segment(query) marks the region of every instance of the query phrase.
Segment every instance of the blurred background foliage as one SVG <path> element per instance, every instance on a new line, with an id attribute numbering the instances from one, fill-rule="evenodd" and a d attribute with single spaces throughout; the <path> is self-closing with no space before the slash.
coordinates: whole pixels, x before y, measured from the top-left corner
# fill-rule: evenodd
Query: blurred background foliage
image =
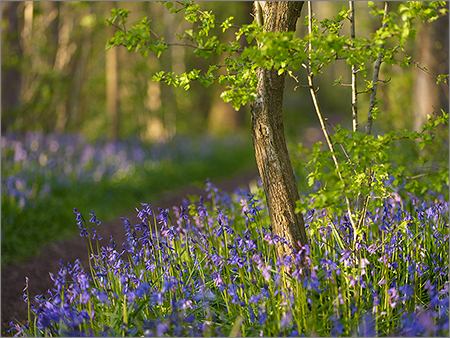
<path id="1" fill-rule="evenodd" d="M 193 26 L 183 18 L 183 13 L 170 14 L 166 7 L 157 2 L 85 1 L 56 2 L 26 1 L 9 2 L 1 1 L 1 45 L 2 219 L 2 265 L 28 258 L 44 243 L 77 233 L 72 211 L 75 206 L 85 213 L 92 208 L 102 220 L 118 217 L 120 213 L 156 196 L 163 191 L 177 188 L 189 183 L 233 175 L 243 170 L 256 170 L 250 130 L 250 109 L 248 104 L 237 111 L 220 99 L 221 87 L 215 84 L 206 89 L 200 84 L 193 84 L 189 91 L 152 81 L 153 74 L 161 70 L 183 73 L 192 69 L 207 69 L 209 63 L 218 63 L 220 56 L 213 56 L 207 60 L 196 58 L 189 47 L 173 47 L 163 53 L 160 58 L 150 55 L 146 58 L 121 48 L 114 48 L 106 52 L 105 45 L 115 32 L 105 24 L 112 8 L 126 8 L 131 11 L 128 22 L 129 27 L 147 16 L 151 21 L 153 31 L 167 41 L 177 41 L 176 35 Z M 436 75 L 448 73 L 448 16 L 429 24 L 417 23 L 417 38 L 408 42 L 406 52 L 428 72 L 412 67 L 392 67 L 382 63 L 380 78 L 389 82 L 378 85 L 379 113 L 372 134 L 400 128 L 419 130 L 428 115 L 443 109 L 448 112 L 448 85 L 436 83 Z M 300 141 L 310 149 L 312 144 L 323 139 L 308 90 L 298 85 L 307 83 L 305 71 L 293 72 L 299 83 L 287 77 L 284 102 L 285 135 L 293 150 Z M 342 61 L 338 61 L 315 78 L 322 110 L 331 127 L 338 125 L 351 130 L 351 86 L 333 84 L 341 75 L 343 84 L 350 83 L 350 68 Z M 200 9 L 213 11 L 219 23 L 233 15 L 235 25 L 252 23 L 252 2 L 220 2 L 201 2 Z M 367 36 L 381 25 L 379 18 L 372 16 L 366 2 L 355 2 L 356 20 L 356 34 Z M 313 9 L 318 20 L 335 16 L 349 2 L 313 2 Z M 360 94 L 358 98 L 359 123 L 362 132 L 367 118 L 369 94 Z M 297 36 L 305 36 L 307 28 L 301 24 L 306 15 L 305 8 L 297 27 Z M 210 33 L 218 35 L 220 40 L 234 39 L 233 33 L 223 37 L 220 26 Z M 443 142 L 437 142 L 432 156 L 440 156 Z M 440 137 L 448 147 L 448 130 L 443 130 Z M 349 23 L 345 22 L 341 34 L 349 34 Z M 398 2 L 391 2 L 392 11 L 397 10 Z M 360 78 L 358 86 L 365 89 L 364 80 Z M 143 156 L 133 158 L 138 149 Z M 381 9 L 383 2 L 375 2 Z"/>
<path id="2" fill-rule="evenodd" d="M 113 7 L 130 9 L 129 26 L 146 16 L 151 20 L 153 30 L 167 41 L 176 41 L 176 34 L 190 28 L 191 24 L 185 21 L 182 14 L 173 15 L 159 2 L 38 2 L 2 2 L 2 132 L 13 130 L 21 133 L 28 131 L 82 133 L 91 141 L 101 138 L 118 139 L 137 135 L 145 141 L 168 140 L 178 133 L 195 135 L 206 132 L 213 134 L 234 133 L 249 129 L 249 105 L 236 112 L 219 98 L 221 88 L 217 83 L 206 90 L 199 84 L 187 91 L 151 81 L 153 74 L 162 69 L 179 73 L 195 68 L 203 68 L 208 65 L 208 60 L 195 58 L 190 47 L 173 47 L 157 58 L 153 54 L 144 59 L 139 53 L 131 53 L 118 47 L 105 53 L 106 42 L 115 33 L 104 23 Z M 420 129 L 428 113 L 448 109 L 448 88 L 444 84 L 436 85 L 434 76 L 448 72 L 448 16 L 429 24 L 417 23 L 417 38 L 408 42 L 406 52 L 422 67 L 427 67 L 428 73 L 412 67 L 404 68 L 382 65 L 380 79 L 390 82 L 379 86 L 380 114 L 377 124 L 379 131 L 394 128 Z M 338 61 L 316 79 L 323 111 L 331 122 L 350 128 L 350 87 L 340 85 L 332 86 L 336 79 L 343 75 L 342 84 L 350 83 L 350 70 L 344 61 Z M 288 79 L 285 97 L 285 111 L 286 131 L 289 139 L 317 141 L 321 134 L 309 128 L 316 120 L 307 88 L 297 87 L 294 80 Z M 252 2 L 201 2 L 201 9 L 214 11 L 218 23 L 233 15 L 236 25 L 252 22 Z M 371 16 L 366 2 L 356 2 L 356 34 L 367 36 L 380 26 L 379 18 Z M 317 2 L 312 5 L 317 19 L 335 16 L 349 2 Z M 368 94 L 360 94 L 359 99 L 360 122 L 363 127 L 368 107 Z M 301 84 L 307 83 L 305 71 L 297 71 Z M 306 28 L 299 23 L 297 33 L 300 37 L 306 33 Z M 231 35 L 222 37 L 220 28 L 215 28 L 220 39 L 234 39 Z M 343 34 L 350 34 L 347 20 L 342 30 Z M 399 3 L 392 1 L 390 10 L 395 11 Z M 304 10 L 300 21 L 307 15 Z M 360 89 L 365 86 L 361 78 Z"/>

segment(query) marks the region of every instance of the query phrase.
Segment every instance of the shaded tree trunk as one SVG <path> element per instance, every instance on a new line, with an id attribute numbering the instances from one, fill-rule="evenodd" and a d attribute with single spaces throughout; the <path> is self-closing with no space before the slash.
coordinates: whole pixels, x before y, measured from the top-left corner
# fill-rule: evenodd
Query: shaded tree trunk
<path id="1" fill-rule="evenodd" d="M 69 115 L 71 119 L 73 124 L 74 130 L 79 130 L 80 125 L 82 121 L 80 111 L 80 103 L 82 99 L 81 95 L 82 87 L 85 82 L 86 72 L 87 65 L 92 46 L 91 38 L 92 30 L 91 26 L 84 27 L 83 37 L 80 44 L 81 54 L 75 66 L 73 82 L 73 88 L 70 102 Z M 92 14 L 93 10 L 93 5 L 91 5 L 86 9 L 87 15 Z"/>
<path id="2" fill-rule="evenodd" d="M 49 50 L 47 57 L 46 56 L 47 61 L 50 65 L 54 65 L 55 63 L 56 54 L 58 49 L 59 29 L 60 19 L 60 15 L 59 15 L 61 3 L 60 1 L 41 1 L 40 4 L 47 18 L 50 22 L 47 28 L 45 33 L 47 38 L 47 42 Z"/>
<path id="3" fill-rule="evenodd" d="M 217 87 L 219 90 L 216 91 L 217 94 L 213 100 L 210 108 L 207 120 L 208 127 L 208 131 L 214 134 L 218 134 L 235 133 L 240 129 L 240 125 L 242 121 L 241 115 L 242 109 L 237 111 L 233 108 L 231 103 L 226 103 L 220 98 L 220 94 L 223 88 Z"/>
<path id="4" fill-rule="evenodd" d="M 60 12 L 60 18 L 64 18 L 59 21 L 58 40 L 58 46 L 55 58 L 54 71 L 68 82 L 72 79 L 67 77 L 69 74 L 72 75 L 70 68 L 71 59 L 77 48 L 76 44 L 72 42 L 72 34 L 74 27 L 74 17 L 70 15 L 71 9 L 69 5 L 65 3 L 61 3 L 59 8 Z M 68 94 L 60 89 L 59 89 L 54 92 L 52 105 L 56 108 L 56 122 L 55 129 L 57 133 L 65 133 L 69 119 Z"/>
<path id="5" fill-rule="evenodd" d="M 257 98 L 252 105 L 251 109 L 252 127 L 252 135 L 255 151 L 256 160 L 267 201 L 268 209 L 274 234 L 284 238 L 292 245 L 292 249 L 286 245 L 280 243 L 277 247 L 277 253 L 279 257 L 286 254 L 292 254 L 293 250 L 299 250 L 298 242 L 305 246 L 307 239 L 302 214 L 295 213 L 296 203 L 299 198 L 298 189 L 285 141 L 282 113 L 285 74 L 279 75 L 276 69 L 267 70 L 259 68 L 258 75 Z M 263 14 L 264 30 L 269 31 L 295 31 L 296 23 L 301 13 L 303 2 L 263 2 Z"/>
<path id="6" fill-rule="evenodd" d="M 147 95 L 144 101 L 145 109 L 138 114 L 138 120 L 141 127 L 140 132 L 141 138 L 151 142 L 159 142 L 168 140 L 169 135 L 164 125 L 165 113 L 161 103 L 166 103 L 166 94 L 163 90 L 171 91 L 171 88 L 162 88 L 160 82 L 153 82 L 152 77 L 147 77 Z M 144 10 L 152 13 L 152 18 L 163 18 L 165 9 L 163 6 L 158 6 L 151 2 L 146 2 L 145 5 Z M 162 61 L 167 62 L 167 57 L 158 58 L 151 53 L 147 59 L 148 66 L 152 71 L 161 68 Z M 179 64 L 178 71 L 182 72 L 183 65 Z M 169 61 L 173 59 L 173 54 L 170 55 Z"/>
<path id="7" fill-rule="evenodd" d="M 416 53 L 418 59 L 422 67 L 427 67 L 429 74 L 417 68 L 415 70 L 416 79 L 414 82 L 414 123 L 413 130 L 420 131 L 423 124 L 427 122 L 427 114 L 431 115 L 434 111 L 439 113 L 441 109 L 448 112 L 448 86 L 442 82 L 438 87 L 435 76 L 439 74 L 448 74 L 449 69 L 448 64 L 448 53 L 449 47 L 448 43 L 449 33 L 449 21 L 448 16 L 444 16 L 431 23 L 427 23 L 422 26 L 418 37 Z M 448 2 L 446 6 L 448 9 Z"/>
<path id="8" fill-rule="evenodd" d="M 113 141 L 118 140 L 119 128 L 118 98 L 119 89 L 118 91 L 118 78 L 117 55 L 117 48 L 113 48 L 106 52 L 106 101 L 107 114 L 109 118 L 109 139 Z M 108 3 L 108 11 L 112 9 L 113 7 L 118 8 L 116 1 Z M 114 28 L 109 28 L 111 34 L 114 35 Z"/>
<path id="9" fill-rule="evenodd" d="M 1 32 L 2 38 L 2 62 L 5 60 L 16 60 L 15 64 L 8 65 L 5 69 L 2 63 L 1 81 L 1 102 L 2 118 L 1 129 L 3 133 L 9 124 L 13 122 L 13 116 L 9 112 L 19 108 L 21 98 L 22 76 L 18 62 L 22 55 L 22 50 L 19 39 L 20 33 L 18 19 L 18 11 L 20 2 L 9 2 L 1 1 L 1 19 L 5 24 L 2 28 Z"/>
<path id="10" fill-rule="evenodd" d="M 241 129 L 243 120 L 242 116 L 244 109 L 235 110 L 230 102 L 224 102 L 220 95 L 223 89 L 217 82 L 210 87 L 215 93 L 213 100 L 212 100 L 207 119 L 207 127 L 209 132 L 219 134 L 234 133 Z M 234 32 L 228 30 L 224 36 L 224 40 L 232 41 L 234 38 Z M 225 62 L 225 54 L 220 56 L 217 56 L 221 63 Z M 223 69 L 219 74 L 226 75 L 226 71 Z M 242 43 L 246 39 L 242 39 Z"/>

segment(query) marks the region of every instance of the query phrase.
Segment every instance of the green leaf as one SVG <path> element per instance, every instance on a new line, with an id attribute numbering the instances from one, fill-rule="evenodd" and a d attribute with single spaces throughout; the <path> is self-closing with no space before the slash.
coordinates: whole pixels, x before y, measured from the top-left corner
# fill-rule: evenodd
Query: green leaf
<path id="1" fill-rule="evenodd" d="M 141 49 L 140 52 L 141 56 L 145 58 L 148 56 L 148 50 L 146 49 Z"/>
<path id="2" fill-rule="evenodd" d="M 310 186 L 310 187 L 314 185 L 314 178 L 313 176 L 309 176 L 308 179 L 308 186 Z"/>

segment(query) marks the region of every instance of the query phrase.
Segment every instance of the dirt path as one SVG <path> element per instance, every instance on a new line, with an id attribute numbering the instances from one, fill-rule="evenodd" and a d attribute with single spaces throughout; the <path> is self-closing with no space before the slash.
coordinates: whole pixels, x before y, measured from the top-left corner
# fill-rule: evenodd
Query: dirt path
<path id="1" fill-rule="evenodd" d="M 1 274 L 1 313 L 2 329 L 10 329 L 9 323 L 16 318 L 22 322 L 26 322 L 25 315 L 27 311 L 27 306 L 22 297 L 22 291 L 25 285 L 25 277 L 29 277 L 29 295 L 33 297 L 39 294 L 46 294 L 47 290 L 54 286 L 48 272 L 57 273 L 60 267 L 59 262 L 62 258 L 64 265 L 68 262 L 73 263 L 76 259 L 80 259 L 84 267 L 88 267 L 88 260 L 85 240 L 77 235 L 76 237 L 56 242 L 41 248 L 39 255 L 35 258 L 25 263 L 6 267 Z M 206 196 L 204 189 L 189 186 L 178 191 L 165 193 L 156 201 L 142 201 L 150 203 L 155 211 L 158 207 L 167 208 L 182 205 L 182 201 L 188 194 Z M 100 243 L 104 246 L 108 244 L 109 236 L 112 235 L 118 246 L 125 241 L 124 223 L 117 216 L 117 220 L 103 223 L 99 228 L 99 232 L 103 239 Z M 247 187 L 250 181 L 257 181 L 258 175 L 256 171 L 251 171 L 232 178 L 218 181 L 212 181 L 213 185 L 225 191 L 233 192 L 236 187 Z M 129 214 L 119 216 L 128 218 L 133 225 L 137 223 L 136 212 L 130 210 Z M 2 331 L 2 336 L 6 335 Z M 88 214 L 83 216 L 87 218 Z"/>

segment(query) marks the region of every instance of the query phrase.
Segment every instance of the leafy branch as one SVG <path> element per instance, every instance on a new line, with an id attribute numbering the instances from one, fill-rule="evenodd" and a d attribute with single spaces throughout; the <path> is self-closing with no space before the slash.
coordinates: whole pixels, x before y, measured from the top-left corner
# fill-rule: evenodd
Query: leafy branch
<path id="1" fill-rule="evenodd" d="M 191 81 L 197 81 L 208 87 L 215 80 L 226 87 L 221 96 L 225 102 L 232 102 L 235 110 L 256 98 L 256 78 L 254 70 L 258 68 L 277 69 L 280 75 L 285 72 L 295 79 L 294 71 L 306 66 L 306 59 L 314 76 L 320 73 L 323 68 L 338 60 L 345 60 L 350 65 L 358 65 L 356 72 L 360 72 L 365 77 L 366 62 L 373 62 L 383 55 L 383 61 L 389 64 L 396 63 L 392 59 L 397 50 L 402 48 L 405 39 L 414 36 L 414 32 L 410 29 L 413 16 L 428 17 L 431 21 L 439 10 L 431 11 L 409 4 L 414 9 L 402 8 L 401 16 L 405 21 L 402 26 L 394 22 L 397 16 L 390 12 L 385 21 L 389 28 L 382 28 L 369 38 L 341 35 L 342 21 L 348 18 L 350 12 L 344 8 L 336 17 L 318 22 L 314 19 L 312 32 L 303 38 L 295 37 L 293 33 L 281 33 L 265 32 L 255 21 L 251 24 L 240 26 L 232 25 L 232 16 L 219 24 L 212 13 L 200 10 L 198 5 L 188 2 L 176 2 L 182 7 L 174 8 L 172 2 L 163 2 L 168 10 L 174 13 L 184 11 L 184 19 L 191 23 L 200 23 L 196 29 L 188 29 L 182 34 L 177 35 L 180 42 L 167 42 L 150 28 L 151 21 L 145 18 L 127 30 L 125 26 L 129 11 L 122 9 L 113 9 L 107 23 L 117 28 L 115 36 L 108 41 L 107 50 L 115 46 L 123 46 L 130 51 L 140 52 L 144 58 L 153 51 L 158 57 L 170 47 L 179 46 L 193 48 L 195 55 L 206 59 L 213 55 L 227 54 L 223 64 L 212 65 L 205 73 L 193 70 L 183 74 L 163 73 L 159 72 L 154 78 L 155 81 L 164 81 L 169 84 L 189 89 Z M 224 33 L 229 28 L 237 29 L 235 42 L 221 43 L 216 36 L 209 36 L 210 30 L 219 25 Z M 395 38 L 399 41 L 395 47 L 386 51 L 382 47 L 389 38 Z M 224 68 L 227 75 L 217 75 L 212 72 Z M 243 47 L 239 41 L 244 36 L 248 45 Z M 380 15 L 380 11 L 373 5 L 374 15 Z M 255 40 L 261 44 L 261 49 L 256 45 Z M 184 38 L 192 42 L 181 42 Z M 322 31 L 318 32 L 321 25 Z"/>
<path id="2" fill-rule="evenodd" d="M 403 139 L 420 139 L 418 145 L 421 149 L 433 139 L 426 129 L 420 133 L 409 133 L 405 131 L 399 134 L 391 133 L 376 137 L 371 136 L 371 126 L 377 112 L 376 102 L 376 87 L 381 82 L 388 83 L 379 78 L 379 68 L 382 62 L 389 66 L 397 65 L 403 68 L 410 65 L 411 57 L 406 54 L 401 62 L 396 55 L 404 51 L 404 45 L 408 39 L 413 39 L 416 33 L 412 28 L 413 19 L 431 22 L 448 13 L 443 2 L 429 2 L 425 3 L 411 2 L 399 6 L 396 12 L 378 8 L 373 2 L 369 2 L 371 13 L 381 18 L 381 27 L 368 37 L 357 37 L 354 31 L 349 35 L 342 34 L 343 21 L 347 19 L 354 23 L 354 14 L 344 7 L 334 18 L 317 21 L 311 11 L 303 23 L 309 27 L 307 36 L 297 38 L 293 32 L 266 32 L 255 21 L 250 25 L 233 26 L 231 17 L 219 24 L 212 13 L 200 10 L 198 5 L 188 2 L 176 2 L 182 7 L 176 9 L 168 2 L 164 2 L 167 8 L 175 13 L 184 10 L 185 19 L 191 23 L 198 23 L 197 27 L 178 35 L 180 41 L 187 38 L 190 42 L 167 42 L 150 28 L 150 21 L 146 18 L 126 31 L 125 24 L 129 12 L 123 9 L 113 10 L 107 24 L 113 25 L 118 18 L 118 29 L 114 37 L 109 40 L 107 49 L 119 45 L 147 57 L 149 51 L 155 52 L 158 57 L 170 46 L 183 46 L 193 48 L 195 55 L 206 59 L 213 55 L 227 54 L 222 62 L 210 65 L 203 71 L 196 69 L 180 74 L 160 71 L 152 79 L 189 90 L 191 81 L 198 81 L 207 87 L 217 80 L 225 88 L 220 97 L 226 102 L 232 102 L 235 109 L 255 100 L 257 83 L 256 68 L 276 69 L 279 75 L 285 73 L 298 81 L 293 71 L 303 68 L 307 70 L 308 84 L 296 86 L 308 88 L 330 151 L 326 152 L 320 150 L 320 145 L 315 146 L 308 165 L 315 168 L 307 178 L 310 186 L 326 177 L 329 184 L 311 196 L 316 206 L 332 205 L 344 196 L 347 206 L 347 212 L 354 231 L 354 246 L 357 241 L 368 207 L 369 200 L 386 197 L 392 192 L 384 183 L 390 174 L 400 181 L 404 178 L 415 178 L 417 174 L 405 174 L 406 168 L 392 168 L 386 161 L 393 143 Z M 356 108 L 354 114 L 354 132 L 339 130 L 331 137 L 327 131 L 317 98 L 313 78 L 329 65 L 343 59 L 352 69 L 353 95 L 371 92 L 367 134 L 357 132 Z M 236 28 L 235 40 L 222 44 L 216 36 L 210 36 L 210 31 L 218 25 L 225 31 L 230 28 Z M 366 90 L 356 91 L 356 73 L 366 79 L 368 64 L 375 64 L 373 78 L 367 81 Z M 357 220 L 352 215 L 353 204 L 352 199 L 359 194 L 364 197 L 362 208 L 356 208 Z M 444 113 L 425 127 L 432 129 L 449 118 Z M 448 75 L 439 75 L 438 81 L 447 81 Z M 326 174 L 318 169 L 330 166 L 330 172 Z M 242 47 L 240 39 L 245 38 L 247 45 Z M 334 145 L 340 145 L 342 152 L 336 150 Z M 218 69 L 225 70 L 225 74 L 219 74 Z M 328 159 L 332 160 L 333 165 L 329 166 Z M 334 83 L 341 83 L 341 78 Z"/>

